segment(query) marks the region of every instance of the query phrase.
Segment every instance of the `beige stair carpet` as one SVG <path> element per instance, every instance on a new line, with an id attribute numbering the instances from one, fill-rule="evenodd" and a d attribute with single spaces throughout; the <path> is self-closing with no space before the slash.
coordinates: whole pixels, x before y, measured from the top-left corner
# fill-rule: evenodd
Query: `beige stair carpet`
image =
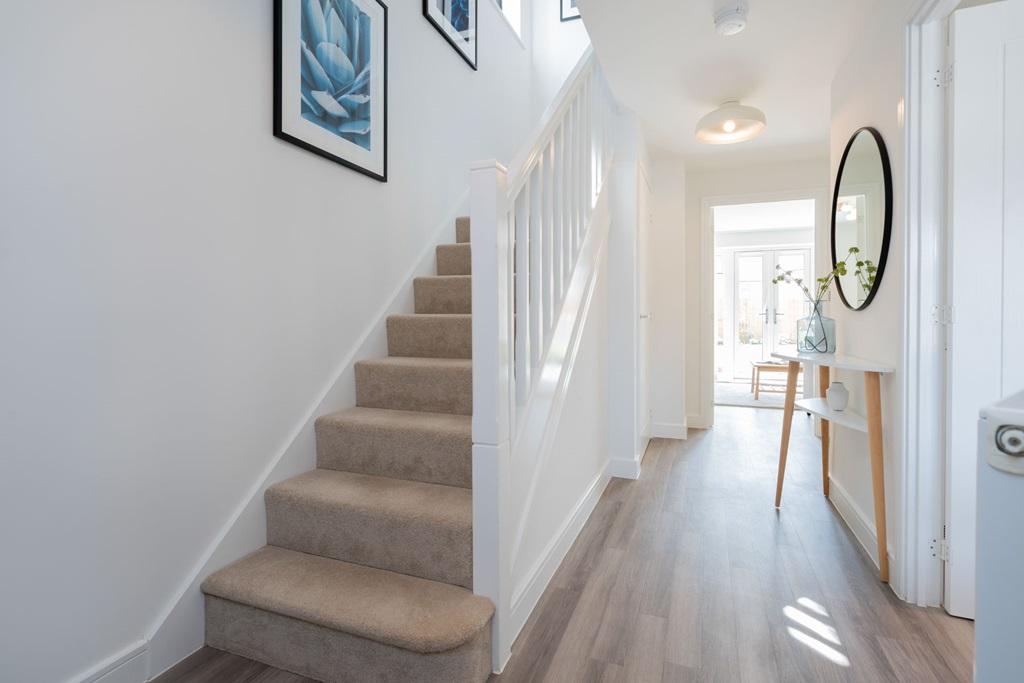
<path id="1" fill-rule="evenodd" d="M 489 675 L 491 602 L 472 593 L 471 409 L 472 399 L 469 221 L 463 217 L 456 221 L 456 244 L 439 246 L 436 251 L 437 276 L 414 280 L 414 314 L 391 316 L 387 322 L 389 357 L 358 362 L 355 369 L 357 407 L 316 420 L 317 469 L 271 486 L 265 494 L 268 546 L 211 575 L 204 583 L 207 644 L 327 683 L 346 681 L 485 681 Z"/>

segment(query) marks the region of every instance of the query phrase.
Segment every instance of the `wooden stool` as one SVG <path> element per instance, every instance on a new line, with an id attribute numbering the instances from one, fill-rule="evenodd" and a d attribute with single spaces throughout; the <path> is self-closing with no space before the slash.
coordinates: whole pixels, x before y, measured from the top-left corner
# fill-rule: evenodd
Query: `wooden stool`
<path id="1" fill-rule="evenodd" d="M 759 400 L 759 395 L 762 389 L 760 384 L 762 372 L 766 372 L 787 373 L 787 366 L 785 363 L 766 361 L 751 361 L 752 368 L 751 391 L 754 395 L 754 400 Z M 764 389 L 767 391 L 775 392 L 775 390 Z"/>

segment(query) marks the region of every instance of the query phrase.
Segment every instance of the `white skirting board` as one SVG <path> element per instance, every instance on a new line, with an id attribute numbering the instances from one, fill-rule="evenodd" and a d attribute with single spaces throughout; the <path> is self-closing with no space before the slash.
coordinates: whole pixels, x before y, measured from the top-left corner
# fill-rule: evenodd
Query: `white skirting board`
<path id="1" fill-rule="evenodd" d="M 845 488 L 830 475 L 830 494 L 829 499 L 833 506 L 877 567 L 879 566 L 877 547 L 877 535 L 875 531 L 874 523 L 854 501 Z M 890 574 L 893 578 L 899 575 L 895 570 L 896 564 L 894 550 L 889 546 L 888 553 L 891 570 Z M 894 591 L 898 593 L 897 586 L 890 584 Z"/>
<path id="2" fill-rule="evenodd" d="M 687 423 L 685 420 L 681 423 L 667 423 L 653 422 L 650 426 L 650 436 L 653 438 L 663 438 L 668 439 L 683 440 L 687 439 Z"/>
<path id="3" fill-rule="evenodd" d="M 617 459 L 609 459 L 607 467 L 607 474 L 611 477 L 633 480 L 638 479 L 641 471 L 641 466 L 640 457 L 629 460 Z"/>
<path id="4" fill-rule="evenodd" d="M 95 666 L 89 670 L 72 679 L 76 683 L 140 683 L 147 680 L 149 664 L 149 645 L 147 641 L 139 641 Z"/>

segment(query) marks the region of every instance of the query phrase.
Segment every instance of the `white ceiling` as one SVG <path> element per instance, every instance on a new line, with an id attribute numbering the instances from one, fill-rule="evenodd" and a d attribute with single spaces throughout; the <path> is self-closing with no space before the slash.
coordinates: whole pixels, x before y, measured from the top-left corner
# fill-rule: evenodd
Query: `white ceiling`
<path id="1" fill-rule="evenodd" d="M 820 157 L 828 155 L 829 85 L 861 24 L 880 0 L 749 0 L 749 22 L 745 32 L 726 38 L 714 33 L 713 12 L 724 0 L 648 0 L 626 3 L 609 0 L 580 0 L 581 12 L 600 61 L 617 98 L 640 116 L 651 152 L 656 156 L 683 156 L 694 165 L 723 165 L 759 161 Z M 729 98 L 763 109 L 768 119 L 767 131 L 755 141 L 725 146 L 704 145 L 694 139 L 694 127 L 701 117 Z"/>
<path id="2" fill-rule="evenodd" d="M 807 228 L 815 226 L 815 200 L 809 199 L 715 206 L 713 219 L 714 231 L 719 232 L 774 230 L 786 228 Z"/>

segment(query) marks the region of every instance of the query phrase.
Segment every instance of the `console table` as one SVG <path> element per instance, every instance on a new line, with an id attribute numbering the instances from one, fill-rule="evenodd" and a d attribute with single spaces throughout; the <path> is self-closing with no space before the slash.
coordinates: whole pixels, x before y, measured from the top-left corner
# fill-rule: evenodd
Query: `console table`
<path id="1" fill-rule="evenodd" d="M 855 358 L 831 354 L 807 353 L 773 353 L 772 356 L 788 363 L 784 413 L 777 481 L 775 505 L 780 507 L 793 415 L 796 408 L 821 417 L 822 443 L 822 478 L 824 496 L 829 497 L 829 439 L 831 423 L 868 434 L 880 578 L 884 582 L 889 582 L 884 481 L 883 440 L 881 410 L 880 375 L 893 372 L 891 367 Z M 832 411 L 823 397 L 830 383 L 830 368 L 863 373 L 867 416 L 862 416 L 849 410 Z M 819 367 L 820 398 L 796 399 L 796 386 L 802 364 Z"/>

